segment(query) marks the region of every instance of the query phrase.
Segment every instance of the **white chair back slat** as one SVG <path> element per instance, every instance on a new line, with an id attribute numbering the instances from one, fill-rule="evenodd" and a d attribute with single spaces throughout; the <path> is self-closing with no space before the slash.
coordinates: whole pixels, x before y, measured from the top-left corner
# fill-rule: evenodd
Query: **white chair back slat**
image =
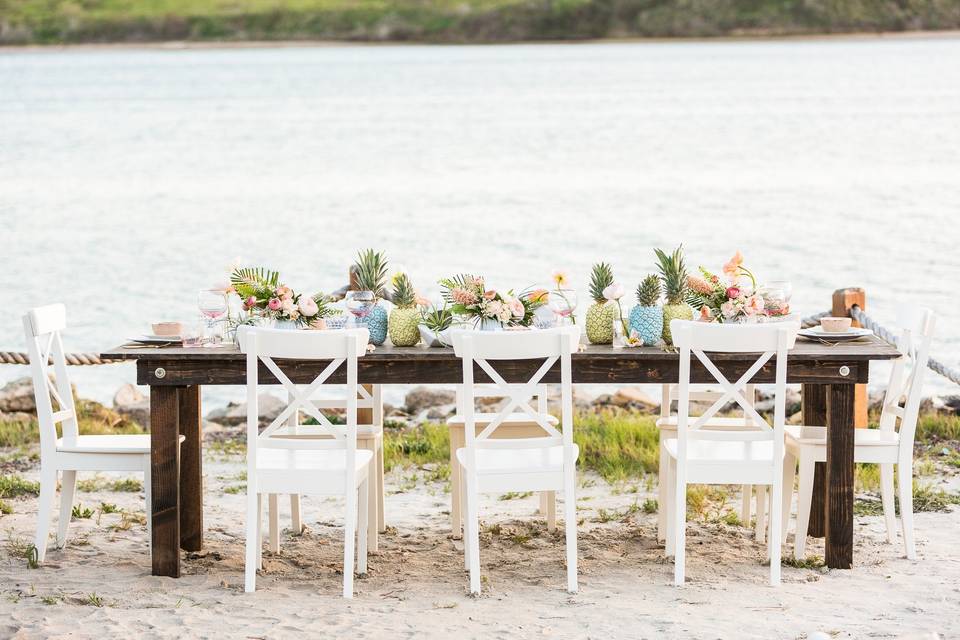
<path id="1" fill-rule="evenodd" d="M 75 404 L 71 387 L 61 335 L 66 326 L 65 308 L 63 304 L 54 304 L 33 309 L 23 316 L 23 325 L 36 401 L 41 440 L 41 455 L 50 455 L 56 450 L 57 424 L 61 424 L 62 437 L 66 445 L 73 446 L 77 443 L 78 431 Z"/>
<path id="2" fill-rule="evenodd" d="M 660 417 L 664 419 L 670 418 L 672 414 L 674 401 L 678 400 L 679 388 L 678 384 L 662 384 L 661 389 L 661 396 Z M 706 385 L 699 384 L 690 384 L 689 401 L 699 403 L 714 402 L 725 395 L 722 391 L 707 389 L 699 390 Z M 756 394 L 755 385 L 747 384 L 744 395 L 749 405 L 754 406 L 756 402 Z M 748 412 L 743 411 L 744 427 L 748 428 L 753 426 L 754 420 Z"/>

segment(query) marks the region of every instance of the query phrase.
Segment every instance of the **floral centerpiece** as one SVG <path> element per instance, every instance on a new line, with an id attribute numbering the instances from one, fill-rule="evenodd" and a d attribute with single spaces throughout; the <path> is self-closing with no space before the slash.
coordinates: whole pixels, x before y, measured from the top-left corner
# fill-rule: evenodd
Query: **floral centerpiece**
<path id="1" fill-rule="evenodd" d="M 773 317 L 786 316 L 789 312 L 789 305 L 768 306 L 758 289 L 756 277 L 743 263 L 744 258 L 738 250 L 735 255 L 723 267 L 724 279 L 700 266 L 700 276 L 692 276 L 688 278 L 690 304 L 699 310 L 699 320 L 732 323 L 761 322 Z"/>
<path id="2" fill-rule="evenodd" d="M 230 286 L 225 293 L 234 293 L 240 298 L 244 314 L 233 324 L 254 324 L 263 319 L 279 322 L 288 322 L 297 327 L 309 325 L 318 326 L 323 319 L 337 313 L 329 305 L 329 297 L 320 292 L 311 297 L 297 293 L 290 287 L 280 282 L 278 272 L 261 268 L 235 268 L 230 277 Z"/>
<path id="3" fill-rule="evenodd" d="M 526 291 L 515 295 L 512 289 L 502 293 L 492 289 L 487 289 L 483 278 L 464 273 L 438 281 L 442 288 L 444 301 L 448 303 L 453 314 L 471 319 L 482 328 L 528 327 L 532 324 L 536 310 L 547 302 L 543 291 Z"/>

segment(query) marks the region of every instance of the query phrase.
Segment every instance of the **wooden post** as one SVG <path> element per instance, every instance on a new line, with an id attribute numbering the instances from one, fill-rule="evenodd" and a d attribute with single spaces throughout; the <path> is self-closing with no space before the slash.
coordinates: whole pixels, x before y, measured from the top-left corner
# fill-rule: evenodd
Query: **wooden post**
<path id="1" fill-rule="evenodd" d="M 827 426 L 827 401 L 828 385 L 806 383 L 802 385 L 802 420 L 804 425 L 815 426 Z M 826 509 L 825 490 L 825 463 L 817 462 L 815 467 L 811 506 L 808 528 L 808 537 L 824 538 L 825 533 L 825 517 Z"/>
<path id="2" fill-rule="evenodd" d="M 834 291 L 832 299 L 832 307 L 831 314 L 835 317 L 850 317 L 850 308 L 856 304 L 861 310 L 866 311 L 866 300 L 864 288 L 845 288 Z M 856 428 L 866 428 L 868 424 L 868 399 L 867 386 L 863 384 L 857 384 L 855 389 L 854 398 L 854 424 Z M 855 319 L 852 326 L 859 328 L 859 324 Z"/>
<path id="3" fill-rule="evenodd" d="M 836 569 L 848 569 L 852 567 L 853 547 L 854 465 L 854 452 L 855 434 L 852 425 L 855 406 L 853 384 L 831 384 L 828 389 L 827 400 L 827 432 L 825 560 L 828 567 Z"/>
<path id="4" fill-rule="evenodd" d="M 203 522 L 202 505 L 203 499 L 202 465 L 201 388 L 198 384 L 181 388 L 179 392 L 179 431 L 185 438 L 180 450 L 180 547 L 188 551 L 198 551 L 202 550 Z"/>
<path id="5" fill-rule="evenodd" d="M 150 412 L 151 426 L 151 465 L 152 575 L 180 577 L 180 490 L 179 467 L 180 463 L 179 428 L 179 388 L 170 386 L 151 386 Z"/>

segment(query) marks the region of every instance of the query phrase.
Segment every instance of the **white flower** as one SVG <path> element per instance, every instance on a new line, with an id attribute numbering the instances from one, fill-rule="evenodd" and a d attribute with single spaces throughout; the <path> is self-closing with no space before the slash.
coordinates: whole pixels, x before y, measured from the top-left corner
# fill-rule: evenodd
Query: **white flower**
<path id="1" fill-rule="evenodd" d="M 721 312 L 725 318 L 731 318 L 737 314 L 737 310 L 735 306 L 732 301 L 727 301 L 722 304 L 720 308 Z"/>
<path id="2" fill-rule="evenodd" d="M 298 306 L 301 314 L 307 317 L 312 317 L 319 311 L 318 306 L 314 300 L 307 296 L 301 298 Z"/>
<path id="3" fill-rule="evenodd" d="M 603 290 L 603 294 L 606 299 L 610 301 L 617 301 L 625 295 L 625 289 L 622 284 L 615 282 Z"/>
<path id="4" fill-rule="evenodd" d="M 290 315 L 296 311 L 296 305 L 291 298 L 284 298 L 281 303 L 281 308 L 284 313 Z"/>
<path id="5" fill-rule="evenodd" d="M 512 298 L 508 304 L 509 309 L 512 313 L 512 315 L 518 318 L 523 318 L 525 314 L 525 308 L 522 302 L 517 298 Z"/>
<path id="6" fill-rule="evenodd" d="M 487 317 L 499 318 L 502 310 L 504 307 L 500 301 L 496 300 L 492 300 L 482 304 L 482 311 Z"/>

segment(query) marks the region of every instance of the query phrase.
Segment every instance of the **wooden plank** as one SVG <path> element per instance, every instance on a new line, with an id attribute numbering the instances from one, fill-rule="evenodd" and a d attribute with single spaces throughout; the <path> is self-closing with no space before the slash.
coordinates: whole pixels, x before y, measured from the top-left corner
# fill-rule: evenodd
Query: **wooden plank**
<path id="1" fill-rule="evenodd" d="M 826 523 L 825 536 L 825 561 L 829 568 L 848 569 L 852 566 L 853 544 L 854 462 L 854 449 L 855 435 L 854 424 L 855 390 L 852 384 L 834 384 L 829 387 L 827 398 Z"/>
<path id="2" fill-rule="evenodd" d="M 818 384 L 803 384 L 802 389 L 802 421 L 804 425 L 817 426 L 825 426 L 827 422 L 826 414 L 828 386 Z M 808 529 L 808 536 L 820 538 L 824 537 L 825 523 L 825 463 L 817 462 L 815 466 L 812 503 Z"/>
<path id="3" fill-rule="evenodd" d="M 151 486 L 152 502 L 151 506 L 152 528 L 152 574 L 161 576 L 179 577 L 180 571 L 179 457 L 179 389 L 175 387 L 165 387 L 153 386 L 151 390 L 150 400 L 151 404 Z"/>
<path id="4" fill-rule="evenodd" d="M 866 311 L 866 295 L 863 288 L 843 288 L 835 291 L 832 298 L 832 307 L 831 312 L 833 316 L 842 317 L 849 317 L 851 306 L 858 305 L 862 311 Z M 864 383 L 856 386 L 855 395 L 855 428 L 868 428 L 868 408 L 869 404 L 867 387 Z M 853 319 L 853 327 L 859 327 L 860 323 Z"/>
<path id="5" fill-rule="evenodd" d="M 202 507 L 203 499 L 202 472 L 202 431 L 201 386 L 195 385 L 180 389 L 179 395 L 179 433 L 185 437 L 180 450 L 180 548 L 189 551 L 200 551 L 202 547 L 203 521 Z"/>

